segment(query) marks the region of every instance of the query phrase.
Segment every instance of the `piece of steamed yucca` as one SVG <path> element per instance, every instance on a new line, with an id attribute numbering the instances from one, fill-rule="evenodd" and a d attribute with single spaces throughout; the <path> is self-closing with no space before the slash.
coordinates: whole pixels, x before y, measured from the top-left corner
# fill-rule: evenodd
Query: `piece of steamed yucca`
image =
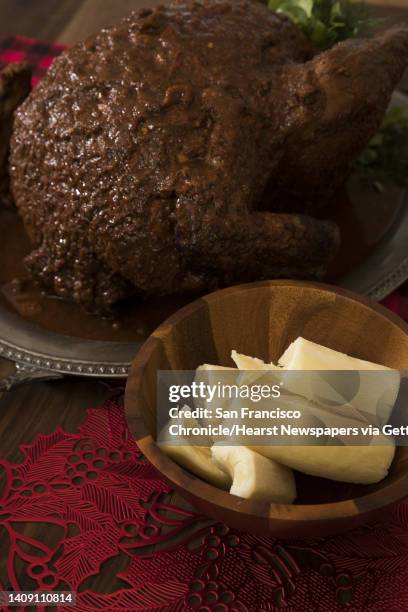
<path id="1" fill-rule="evenodd" d="M 233 368 L 208 364 L 205 364 L 196 369 L 195 383 L 203 383 L 207 385 L 214 386 L 219 383 L 229 384 L 231 385 L 236 384 L 239 373 L 237 369 Z M 220 424 L 220 419 L 216 417 L 216 409 L 219 408 L 226 409 L 230 401 L 228 397 L 217 397 L 212 401 L 206 398 L 198 398 L 195 402 L 196 407 L 205 407 L 212 411 L 212 418 L 202 418 L 203 425 L 215 425 Z"/>
<path id="2" fill-rule="evenodd" d="M 310 413 L 292 424 L 303 427 L 310 414 L 314 414 L 313 407 L 314 393 L 306 377 L 297 379 L 289 374 L 285 377 L 285 370 L 330 370 L 337 371 L 346 370 L 365 371 L 369 370 L 386 371 L 389 382 L 386 389 L 377 387 L 366 382 L 365 387 L 354 399 L 354 407 L 359 408 L 367 415 L 372 417 L 379 411 L 379 417 L 384 423 L 388 420 L 399 391 L 400 381 L 400 373 L 384 366 L 357 359 L 306 340 L 299 337 L 285 352 L 279 360 L 280 367 L 273 364 L 267 364 L 258 359 L 232 352 L 232 357 L 239 368 L 244 366 L 246 370 L 255 370 L 262 376 L 263 371 L 271 371 L 271 382 L 275 382 L 276 372 L 285 384 L 286 390 L 304 397 L 310 401 Z M 296 445 L 284 446 L 272 445 L 251 447 L 256 451 L 268 458 L 272 459 L 299 471 L 312 475 L 340 481 L 364 484 L 377 483 L 386 476 L 395 454 L 395 446 L 393 440 L 385 436 L 373 437 L 369 445 L 359 446 L 321 446 L 317 438 L 314 445 Z"/>
<path id="3" fill-rule="evenodd" d="M 221 470 L 213 461 L 211 451 L 212 440 L 208 438 L 202 438 L 199 445 L 195 444 L 193 437 L 179 436 L 176 441 L 169 433 L 169 424 L 163 428 L 158 437 L 157 442 L 161 449 L 166 454 L 177 463 L 209 483 L 223 489 L 228 489 L 232 483 L 230 477 L 226 472 Z M 184 416 L 185 412 L 182 408 L 179 412 L 181 418 L 180 421 L 183 426 L 200 427 L 196 419 L 188 418 Z"/>
<path id="4" fill-rule="evenodd" d="M 269 502 L 288 504 L 293 503 L 296 497 L 296 487 L 293 472 L 288 468 L 259 454 L 244 446 L 234 446 L 214 445 L 211 449 L 213 459 L 219 467 L 230 475 L 232 482 L 230 493 L 243 498 Z"/>

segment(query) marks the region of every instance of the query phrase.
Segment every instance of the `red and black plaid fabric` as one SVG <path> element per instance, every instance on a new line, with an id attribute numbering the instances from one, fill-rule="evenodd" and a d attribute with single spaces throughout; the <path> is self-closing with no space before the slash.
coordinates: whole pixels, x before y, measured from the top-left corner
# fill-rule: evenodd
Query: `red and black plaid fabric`
<path id="1" fill-rule="evenodd" d="M 58 56 L 64 48 L 64 46 L 47 43 L 19 36 L 11 36 L 0 40 L 0 69 L 9 63 L 26 61 L 33 67 L 33 77 L 32 82 L 34 87 L 44 75 L 56 56 Z"/>
<path id="2" fill-rule="evenodd" d="M 33 87 L 43 77 L 55 58 L 64 50 L 64 46 L 44 42 L 19 36 L 11 36 L 0 40 L 0 69 L 8 63 L 26 61 L 33 67 Z M 387 297 L 382 303 L 408 321 L 408 282 L 398 291 Z"/>

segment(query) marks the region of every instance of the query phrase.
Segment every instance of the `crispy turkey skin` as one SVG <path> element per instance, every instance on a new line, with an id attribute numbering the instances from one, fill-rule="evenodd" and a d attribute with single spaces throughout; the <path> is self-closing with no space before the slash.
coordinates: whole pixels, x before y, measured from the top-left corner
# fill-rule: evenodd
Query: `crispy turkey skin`
<path id="1" fill-rule="evenodd" d="M 305 215 L 319 208 L 347 178 L 353 161 L 377 130 L 393 90 L 408 60 L 408 30 L 395 30 L 373 40 L 344 43 L 317 57 L 306 38 L 288 18 L 274 13 L 255 1 L 219 0 L 206 2 L 179 2 L 134 13 L 117 27 L 108 29 L 64 52 L 17 113 L 11 148 L 12 193 L 34 247 L 26 262 L 33 276 L 51 293 L 79 302 L 85 309 L 101 313 L 120 299 L 134 292 L 166 294 L 194 289 L 203 290 L 242 281 L 280 277 L 321 278 L 339 242 L 338 230 L 332 223 Z"/>

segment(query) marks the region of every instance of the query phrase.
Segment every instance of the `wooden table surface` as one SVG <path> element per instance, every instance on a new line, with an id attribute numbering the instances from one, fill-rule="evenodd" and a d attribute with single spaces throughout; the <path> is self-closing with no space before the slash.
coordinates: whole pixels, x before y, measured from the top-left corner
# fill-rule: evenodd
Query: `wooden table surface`
<path id="1" fill-rule="evenodd" d="M 80 379 L 67 379 L 44 384 L 39 382 L 5 393 L 0 399 L 0 457 L 14 462 L 22 459 L 18 449 L 19 444 L 31 442 L 39 432 L 50 433 L 59 425 L 69 431 L 74 431 L 85 416 L 86 408 L 100 404 L 108 396 L 109 391 L 103 382 Z M 134 9 L 144 6 L 153 6 L 159 4 L 161 0 L 0 0 L 0 37 L 10 34 L 18 34 L 48 41 L 56 41 L 70 44 L 82 39 L 99 28 L 110 25 Z M 372 0 L 373 12 L 391 22 L 408 21 L 408 0 Z M 5 554 L 1 554 L 7 547 L 5 537 L 0 528 L 0 583 L 6 584 Z M 102 583 L 96 576 L 93 584 L 89 584 L 89 588 L 102 589 L 115 588 L 114 579 L 106 578 Z M 10 364 L 0 360 L 0 377 L 11 370 Z M 113 566 L 110 573 L 114 574 Z M 407 80 L 403 87 L 407 87 Z"/>

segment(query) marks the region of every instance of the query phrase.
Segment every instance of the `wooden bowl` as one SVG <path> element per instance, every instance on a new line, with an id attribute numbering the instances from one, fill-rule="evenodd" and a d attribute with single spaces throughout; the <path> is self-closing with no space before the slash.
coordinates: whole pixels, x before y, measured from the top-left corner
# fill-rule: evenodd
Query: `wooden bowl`
<path id="1" fill-rule="evenodd" d="M 133 363 L 127 384 L 125 404 L 129 426 L 141 451 L 171 485 L 204 514 L 244 531 L 281 537 L 314 537 L 340 532 L 378 517 L 386 508 L 408 496 L 408 448 L 399 448 L 387 478 L 378 484 L 366 486 L 334 482 L 297 473 L 298 498 L 294 505 L 286 505 L 244 500 L 211 486 L 180 467 L 165 455 L 154 442 L 156 420 L 156 379 L 158 370 L 192 370 L 204 363 L 232 366 L 231 349 L 269 361 L 276 361 L 291 342 L 300 336 L 351 355 L 401 370 L 408 370 L 408 325 L 384 308 L 347 291 L 319 284 L 291 281 L 270 281 L 238 286 L 212 293 L 183 308 L 157 328 L 144 344 Z"/>

